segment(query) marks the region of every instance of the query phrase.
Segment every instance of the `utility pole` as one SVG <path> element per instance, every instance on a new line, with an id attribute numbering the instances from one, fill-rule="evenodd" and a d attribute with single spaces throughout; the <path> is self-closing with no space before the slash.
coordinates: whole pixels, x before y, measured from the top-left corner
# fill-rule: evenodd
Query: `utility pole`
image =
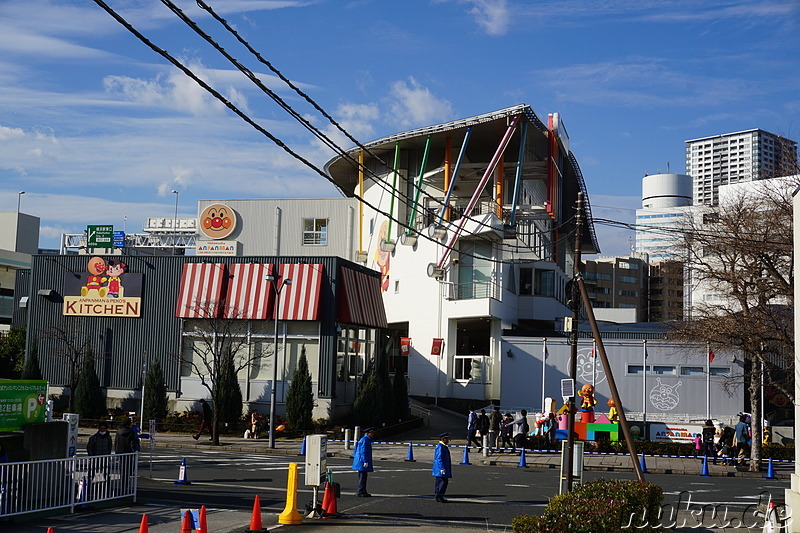
<path id="1" fill-rule="evenodd" d="M 577 371 L 578 333 L 578 323 L 580 315 L 580 301 L 577 282 L 580 275 L 582 231 L 584 208 L 583 193 L 579 191 L 575 221 L 575 239 L 573 259 L 573 278 L 567 285 L 567 290 L 568 305 L 572 312 L 570 339 L 571 356 L 570 361 L 570 377 L 573 383 L 573 394 L 568 401 L 568 424 L 566 488 L 567 493 L 571 491 L 573 482 L 574 452 L 575 396 Z"/>

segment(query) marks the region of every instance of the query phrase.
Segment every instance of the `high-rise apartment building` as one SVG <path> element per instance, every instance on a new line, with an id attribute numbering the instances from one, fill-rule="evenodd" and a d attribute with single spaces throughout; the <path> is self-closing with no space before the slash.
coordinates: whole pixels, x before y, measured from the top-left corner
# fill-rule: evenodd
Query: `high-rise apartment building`
<path id="1" fill-rule="evenodd" d="M 692 202 L 692 178 L 686 174 L 649 174 L 642 179 L 642 208 L 636 210 L 636 253 L 646 254 L 650 263 L 681 260 L 681 253 L 683 218 Z"/>
<path id="2" fill-rule="evenodd" d="M 719 204 L 718 191 L 720 186 L 734 183 L 767 179 L 795 173 L 797 160 L 797 142 L 759 129 L 752 129 L 744 131 L 713 136 L 685 141 L 686 149 L 686 174 L 693 176 L 693 204 L 715 206 Z"/>

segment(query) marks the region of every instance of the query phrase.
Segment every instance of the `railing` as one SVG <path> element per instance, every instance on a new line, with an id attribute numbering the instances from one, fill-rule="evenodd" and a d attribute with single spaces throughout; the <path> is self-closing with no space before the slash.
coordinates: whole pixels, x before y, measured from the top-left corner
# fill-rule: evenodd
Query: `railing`
<path id="1" fill-rule="evenodd" d="M 135 502 L 138 470 L 138 453 L 84 457 L 0 464 L 0 518 L 35 512 L 66 508 L 73 512 L 76 506 L 121 498 L 133 497 Z"/>
<path id="2" fill-rule="evenodd" d="M 493 298 L 499 300 L 499 287 L 494 281 L 477 281 L 473 282 L 454 284 L 449 284 L 450 296 L 451 300 L 479 299 L 482 298 Z"/>
<path id="3" fill-rule="evenodd" d="M 425 420 L 425 426 L 430 428 L 431 414 L 431 410 L 422 407 L 418 405 L 411 403 L 411 413 Z"/>

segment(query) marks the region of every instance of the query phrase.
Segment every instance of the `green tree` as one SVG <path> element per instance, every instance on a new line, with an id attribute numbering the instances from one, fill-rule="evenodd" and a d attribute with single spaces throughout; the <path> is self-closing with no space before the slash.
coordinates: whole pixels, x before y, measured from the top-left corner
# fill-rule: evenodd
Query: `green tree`
<path id="1" fill-rule="evenodd" d="M 388 371 L 388 342 L 385 349 L 377 353 L 375 360 L 369 364 L 358 392 L 354 404 L 354 415 L 356 422 L 363 426 L 372 426 L 379 427 L 392 419 L 394 408 L 392 386 Z"/>
<path id="2" fill-rule="evenodd" d="M 144 390 L 144 411 L 141 423 L 143 428 L 146 422 L 150 420 L 163 420 L 168 415 L 168 401 L 167 390 L 161 365 L 159 360 L 155 359 L 151 363 L 146 375 Z"/>
<path id="3" fill-rule="evenodd" d="M 222 357 L 222 366 L 220 370 L 217 384 L 212 393 L 212 397 L 219 422 L 223 424 L 234 424 L 239 421 L 242 415 L 242 407 L 243 407 L 241 390 L 237 376 L 234 357 L 230 350 L 227 350 Z"/>
<path id="4" fill-rule="evenodd" d="M 24 361 L 26 328 L 12 328 L 7 334 L 0 336 L 0 378 L 11 379 L 16 379 L 20 377 L 20 371 Z"/>
<path id="5" fill-rule="evenodd" d="M 305 344 L 303 345 L 297 366 L 294 371 L 293 377 L 287 393 L 286 404 L 286 408 L 287 420 L 291 428 L 300 430 L 309 429 L 312 425 L 312 417 L 314 402 L 311 377 L 308 367 Z"/>
<path id="6" fill-rule="evenodd" d="M 21 379 L 28 380 L 42 380 L 43 376 L 39 365 L 38 354 L 38 343 L 34 339 L 31 344 L 31 348 L 28 356 L 25 360 L 21 375 Z"/>
<path id="7" fill-rule="evenodd" d="M 77 412 L 82 418 L 95 419 L 103 418 L 106 413 L 106 400 L 102 390 L 100 382 L 96 372 L 94 354 L 90 348 L 84 360 L 83 367 L 79 375 L 76 389 L 75 406 Z"/>
<path id="8" fill-rule="evenodd" d="M 392 387 L 394 399 L 394 417 L 399 420 L 403 420 L 409 413 L 409 401 L 407 384 L 402 365 L 398 364 L 395 370 Z"/>

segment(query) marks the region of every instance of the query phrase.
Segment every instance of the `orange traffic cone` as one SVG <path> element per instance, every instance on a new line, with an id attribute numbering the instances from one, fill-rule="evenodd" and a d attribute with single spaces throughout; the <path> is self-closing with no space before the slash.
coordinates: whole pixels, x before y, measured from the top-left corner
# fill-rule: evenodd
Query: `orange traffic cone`
<path id="1" fill-rule="evenodd" d="M 52 527 L 48 527 L 47 532 L 45 533 L 55 533 L 55 529 Z"/>
<path id="2" fill-rule="evenodd" d="M 192 533 L 192 529 L 193 521 L 191 516 L 191 512 L 187 510 L 184 514 L 182 522 L 181 529 L 180 533 Z"/>
<path id="3" fill-rule="evenodd" d="M 260 496 L 256 494 L 254 502 L 249 529 L 244 532 L 247 533 L 259 533 L 265 531 L 262 526 L 261 512 L 260 507 Z"/>
<path id="4" fill-rule="evenodd" d="M 148 533 L 148 518 L 147 514 L 143 514 L 140 525 L 139 529 L 139 533 Z"/>
<path id="5" fill-rule="evenodd" d="M 337 501 L 335 489 L 334 484 L 326 482 L 326 486 L 325 493 L 323 500 L 327 497 L 328 499 L 328 504 L 327 508 L 323 506 L 323 519 L 337 518 L 338 513 L 337 506 Z"/>
<path id="6" fill-rule="evenodd" d="M 332 493 L 329 489 L 329 482 L 326 481 L 325 484 L 322 502 L 321 504 L 321 508 L 323 512 L 323 516 L 327 511 L 328 507 L 330 504 L 330 497 Z"/>
<path id="7" fill-rule="evenodd" d="M 202 505 L 199 511 L 199 526 L 196 533 L 208 533 L 207 528 L 206 508 L 205 505 Z"/>

